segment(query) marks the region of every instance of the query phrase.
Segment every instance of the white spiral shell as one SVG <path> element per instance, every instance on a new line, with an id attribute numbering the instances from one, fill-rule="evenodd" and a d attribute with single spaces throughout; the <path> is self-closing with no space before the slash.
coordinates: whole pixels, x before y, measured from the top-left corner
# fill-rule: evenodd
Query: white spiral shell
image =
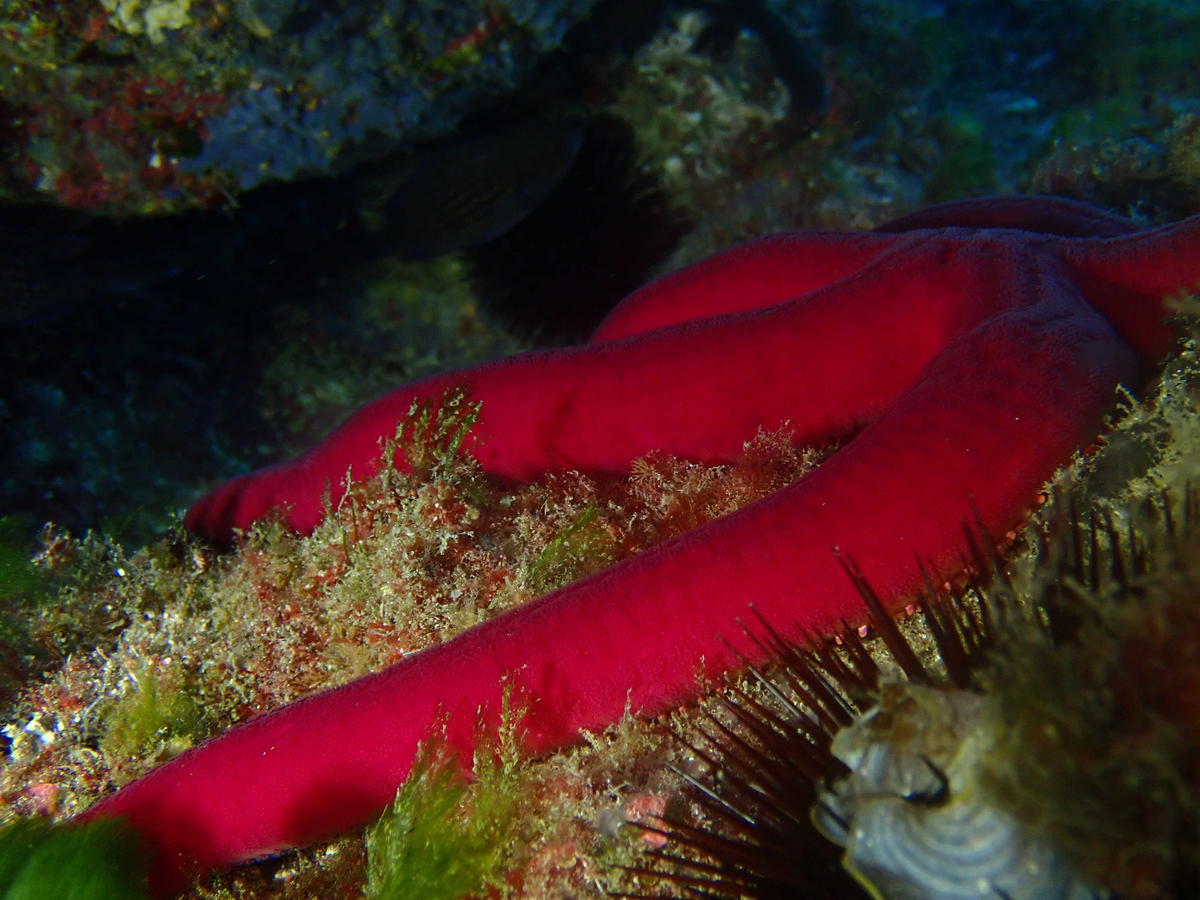
<path id="1" fill-rule="evenodd" d="M 998 899 L 1081 900 L 1105 896 L 1082 881 L 1059 851 L 994 802 L 979 785 L 983 762 L 995 743 L 997 724 L 986 697 L 968 691 L 939 689 L 910 684 L 896 684 L 883 687 L 879 704 L 835 736 L 832 752 L 852 769 L 850 774 L 822 792 L 813 817 L 818 828 L 845 849 L 844 865 L 874 896 L 898 900 Z"/>

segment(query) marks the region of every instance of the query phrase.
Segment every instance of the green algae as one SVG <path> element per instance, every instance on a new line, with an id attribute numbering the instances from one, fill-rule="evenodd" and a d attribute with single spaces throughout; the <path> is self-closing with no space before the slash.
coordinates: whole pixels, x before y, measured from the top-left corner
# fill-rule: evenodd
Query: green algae
<path id="1" fill-rule="evenodd" d="M 9 515 L 0 517 L 0 601 L 8 602 L 18 598 L 32 598 L 42 595 L 47 588 L 46 577 L 32 564 L 26 537 L 26 522 L 23 518 Z"/>
<path id="2" fill-rule="evenodd" d="M 182 29 L 192 24 L 190 14 L 191 0 L 160 0 L 149 2 L 145 0 L 100 0 L 111 15 L 109 22 L 115 28 L 127 34 L 136 35 L 145 34 L 154 44 L 163 43 L 164 32 Z"/>
<path id="3" fill-rule="evenodd" d="M 946 116 L 939 126 L 939 137 L 944 153 L 929 174 L 923 199 L 927 203 L 935 203 L 968 197 L 995 191 L 998 186 L 996 159 L 986 124 L 969 113 L 964 112 Z"/>
<path id="4" fill-rule="evenodd" d="M 385 457 L 394 460 L 398 451 L 415 472 L 434 477 L 447 473 L 459 458 L 468 436 L 478 420 L 481 409 L 481 403 L 469 400 L 461 387 L 447 392 L 435 406 L 414 400 L 396 432 L 394 444 L 388 446 Z"/>
<path id="5" fill-rule="evenodd" d="M 100 748 L 113 771 L 119 773 L 128 761 L 137 759 L 170 758 L 193 744 L 202 730 L 203 717 L 202 708 L 188 677 L 176 666 L 166 666 L 164 671 L 156 672 L 146 665 L 138 673 L 131 672 L 127 681 L 129 691 L 109 705 L 100 721 L 103 731 L 99 740 Z"/>
<path id="6" fill-rule="evenodd" d="M 589 505 L 573 517 L 545 547 L 531 565 L 525 575 L 525 585 L 535 594 L 545 593 L 589 575 L 612 562 L 616 556 L 612 533 L 606 529 L 595 506 Z"/>
<path id="7" fill-rule="evenodd" d="M 276 313 L 273 326 L 277 335 L 258 390 L 258 407 L 287 452 L 302 452 L 325 435 L 361 405 L 401 383 L 511 355 L 527 348 L 480 310 L 466 261 L 456 254 L 415 263 L 388 258 L 364 264 L 335 285 L 316 289 L 320 302 L 283 308 Z M 347 330 L 345 321 L 359 323 Z"/>
<path id="8" fill-rule="evenodd" d="M 146 863 L 135 836 L 119 822 L 105 821 L 79 825 L 55 826 L 43 818 L 19 820 L 0 829 L 0 899 L 8 900 L 136 900 L 146 897 Z"/>
<path id="9" fill-rule="evenodd" d="M 22 667 L 18 659 L 28 654 L 33 624 L 46 602 L 52 595 L 53 586 L 46 574 L 37 568 L 31 560 L 26 523 L 20 516 L 0 516 L 0 605 L 3 609 L 0 619 L 0 683 L 20 681 Z"/>
<path id="10" fill-rule="evenodd" d="M 368 862 L 365 895 L 369 900 L 448 900 L 477 895 L 483 888 L 501 885 L 507 860 L 512 853 L 526 785 L 516 741 L 516 719 L 509 713 L 507 702 L 497 742 L 483 741 L 475 753 L 474 782 L 468 784 L 454 755 L 436 740 L 423 744 L 408 780 L 401 786 L 390 809 L 367 831 Z"/>

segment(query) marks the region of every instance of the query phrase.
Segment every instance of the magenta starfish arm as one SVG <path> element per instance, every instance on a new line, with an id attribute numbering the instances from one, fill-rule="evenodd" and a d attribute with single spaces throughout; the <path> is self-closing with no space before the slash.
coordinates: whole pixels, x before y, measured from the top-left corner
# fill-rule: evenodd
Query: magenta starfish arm
<path id="1" fill-rule="evenodd" d="M 1176 332 L 1158 311 L 1162 310 L 1162 299 L 1169 294 L 1200 291 L 1200 215 L 1181 222 L 1107 240 L 1065 242 L 1061 249 L 1061 256 L 1071 277 L 1090 304 L 1100 312 L 1134 348 L 1144 364 L 1156 362 L 1172 347 Z"/>
<path id="2" fill-rule="evenodd" d="M 593 472 L 626 472 L 632 459 L 656 449 L 714 462 L 733 459 L 760 426 L 790 421 L 800 439 L 817 443 L 853 430 L 892 400 L 937 350 L 955 312 L 950 303 L 927 303 L 920 285 L 894 287 L 885 303 L 863 292 L 853 299 L 825 290 L 804 295 L 802 302 L 781 304 L 749 314 L 727 314 L 576 348 L 528 353 L 464 371 L 426 379 L 387 394 L 360 410 L 317 447 L 295 460 L 230 481 L 196 504 L 185 519 L 186 527 L 220 541 L 229 539 L 232 528 L 245 528 L 272 509 L 287 507 L 285 519 L 292 528 L 309 533 L 323 517 L 326 490 L 336 505 L 343 493 L 347 468 L 362 478 L 378 467 L 381 437 L 389 436 L 415 399 L 435 404 L 449 388 L 460 386 L 483 406 L 475 431 L 481 445 L 473 452 L 487 472 L 524 481 L 547 471 L 577 469 Z M 867 368 L 859 364 L 887 334 L 903 332 L 912 336 L 881 365 Z M 890 256 L 903 268 L 905 238 L 875 238 L 896 246 Z M 817 373 L 826 383 L 819 392 L 810 388 Z M 862 235 L 842 235 L 847 244 L 859 245 Z M 830 235 L 819 235 L 819 245 L 826 248 Z M 758 282 L 753 267 L 747 280 Z"/>
<path id="3" fill-rule="evenodd" d="M 727 459 L 759 427 L 791 419 L 803 441 L 854 435 L 824 466 L 769 498 L 489 622 L 372 676 L 257 718 L 173 760 L 94 807 L 87 816 L 126 815 L 153 846 L 157 889 L 177 887 L 188 874 L 304 843 L 358 823 L 387 803 L 440 714 L 447 715 L 451 742 L 467 749 L 478 710 L 494 722 L 507 677 L 530 702 L 527 741 L 533 751 L 557 746 L 618 719 L 626 708 L 653 713 L 695 694 L 699 667 L 712 676 L 736 664 L 725 637 L 753 656 L 736 623 L 750 602 L 784 632 L 819 631 L 862 617 L 859 599 L 830 552 L 835 545 L 855 556 L 887 602 L 894 605 L 916 586 L 915 554 L 941 576 L 954 572 L 964 551 L 961 520 L 972 498 L 984 527 L 997 535 L 1014 526 L 1046 477 L 1098 432 L 1117 383 L 1138 377 L 1137 351 L 1077 287 L 1097 288 L 1114 310 L 1126 303 L 1134 335 L 1156 340 L 1162 311 L 1149 299 L 1166 265 L 1177 279 L 1163 291 L 1200 278 L 1196 219 L 1129 238 L 1074 240 L 1009 229 L 929 229 L 895 235 L 845 236 L 847 257 L 870 247 L 857 270 L 787 302 L 687 322 L 572 350 L 533 354 L 407 387 L 370 405 L 303 460 L 241 480 L 201 502 L 188 522 L 215 534 L 297 496 L 293 486 L 306 479 L 314 490 L 339 479 L 347 463 L 364 472 L 414 395 L 432 398 L 448 385 L 461 382 L 484 403 L 477 454 L 485 468 L 520 478 L 551 468 L 621 469 L 643 451 L 663 449 L 703 459 Z M 771 300 L 757 272 L 749 271 L 755 297 Z M 838 244 L 822 233 L 808 247 Z M 1034 221 L 1045 208 L 1027 200 Z"/>
<path id="4" fill-rule="evenodd" d="M 893 243 L 876 235 L 942 227 L 1014 228 L 1061 236 L 1116 236 L 1139 231 L 1134 223 L 1086 204 L 1055 197 L 1038 197 L 1036 210 L 1031 212 L 1029 197 L 998 196 L 950 202 L 930 207 L 883 225 L 873 234 L 862 234 L 851 240 L 845 233 L 827 232 L 784 233 L 752 241 L 653 281 L 625 298 L 604 321 L 590 340 L 610 340 L 698 318 L 759 308 L 786 301 L 853 274 Z"/>
<path id="5" fill-rule="evenodd" d="M 888 249 L 895 241 L 872 234 L 850 235 L 844 233 L 796 232 L 775 235 L 749 242 L 658 279 L 630 294 L 608 315 L 591 338 L 593 342 L 616 339 L 695 319 L 753 310 L 787 301 L 849 276 Z"/>

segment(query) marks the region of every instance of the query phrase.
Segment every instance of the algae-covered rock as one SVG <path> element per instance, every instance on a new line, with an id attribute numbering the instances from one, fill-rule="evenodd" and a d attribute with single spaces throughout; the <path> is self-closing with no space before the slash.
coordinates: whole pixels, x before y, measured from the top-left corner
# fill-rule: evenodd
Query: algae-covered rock
<path id="1" fill-rule="evenodd" d="M 363 159 L 448 134 L 465 115 L 517 86 L 544 54 L 559 47 L 568 29 L 586 16 L 597 0 L 420 2 L 416 0 L 369 0 L 359 3 L 322 3 L 315 0 L 109 0 L 55 4 L 7 0 L 0 9 L 0 88 L 12 157 L 0 173 L 0 195 L 8 199 L 52 198 L 65 205 L 118 215 L 155 213 L 225 203 L 241 191 L 269 181 L 335 173 Z"/>

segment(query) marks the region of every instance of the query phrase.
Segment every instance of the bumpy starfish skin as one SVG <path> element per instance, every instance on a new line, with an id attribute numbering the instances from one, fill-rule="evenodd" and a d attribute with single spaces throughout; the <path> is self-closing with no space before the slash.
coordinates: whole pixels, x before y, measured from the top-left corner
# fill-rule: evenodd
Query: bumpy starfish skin
<path id="1" fill-rule="evenodd" d="M 302 458 L 234 480 L 200 501 L 187 517 L 188 528 L 220 540 L 276 508 L 301 532 L 318 524 L 327 483 L 337 499 L 348 466 L 359 477 L 377 468 L 380 438 L 390 436 L 415 397 L 434 402 L 453 385 L 482 402 L 476 454 L 485 470 L 523 480 L 553 469 L 624 472 L 632 459 L 655 449 L 710 462 L 732 459 L 757 429 L 789 421 L 803 444 L 850 438 L 828 462 L 783 491 L 363 679 L 261 716 L 169 762 L 100 803 L 87 816 L 126 815 L 156 853 L 155 888 L 173 890 L 190 874 L 299 845 L 361 823 L 388 803 L 410 767 L 415 748 L 444 713 L 452 743 L 469 749 L 478 712 L 494 722 L 506 677 L 529 701 L 527 745 L 534 752 L 570 743 L 581 729 L 603 729 L 627 709 L 653 714 L 696 694 L 698 668 L 715 675 L 739 663 L 722 639 L 754 656 L 736 621 L 750 604 L 786 634 L 862 619 L 861 601 L 831 551 L 836 545 L 855 557 L 887 603 L 901 603 L 917 586 L 916 556 L 941 575 L 954 574 L 964 551 L 961 523 L 972 501 L 985 528 L 998 535 L 1015 526 L 1047 477 L 1100 431 L 1119 382 L 1136 382 L 1171 343 L 1160 300 L 1166 293 L 1200 283 L 1200 217 L 1150 231 L 1081 205 L 1047 198 L 1003 198 L 935 207 L 873 233 L 793 233 L 749 243 L 651 284 L 624 300 L 585 347 L 532 353 L 406 386 L 370 404 Z"/>

